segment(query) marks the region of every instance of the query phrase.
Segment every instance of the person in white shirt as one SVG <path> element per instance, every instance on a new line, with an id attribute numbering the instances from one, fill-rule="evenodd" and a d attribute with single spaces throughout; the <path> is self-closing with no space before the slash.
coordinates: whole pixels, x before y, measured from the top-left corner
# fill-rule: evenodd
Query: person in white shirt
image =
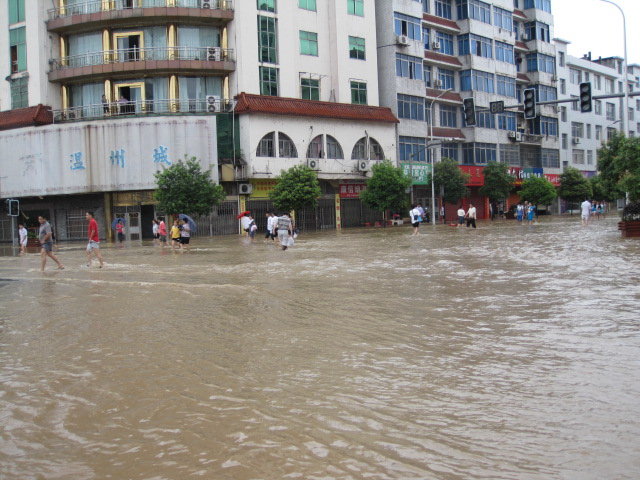
<path id="1" fill-rule="evenodd" d="M 241 227 L 243 231 L 249 233 L 249 229 L 251 222 L 251 217 L 250 219 L 249 213 L 245 213 L 241 218 Z"/>
<path id="2" fill-rule="evenodd" d="M 265 235 L 265 240 L 270 239 L 275 242 L 275 236 L 276 238 L 275 231 L 277 222 L 277 218 L 273 212 L 266 212 L 267 220 L 267 229 Z"/>
<path id="3" fill-rule="evenodd" d="M 19 239 L 20 251 L 20 255 L 22 255 L 26 254 L 26 249 L 28 238 L 28 234 L 27 230 L 24 226 L 23 224 L 19 224 L 18 227 Z"/>
<path id="4" fill-rule="evenodd" d="M 581 207 L 581 221 L 583 226 L 589 225 L 588 224 L 592 206 L 588 199 L 584 199 L 586 200 L 582 202 Z"/>
<path id="5" fill-rule="evenodd" d="M 412 235 L 418 235 L 418 231 L 421 220 L 421 216 L 420 211 L 417 207 L 417 205 L 413 204 L 411 209 L 409 213 L 410 219 L 412 223 L 414 230 Z"/>
<path id="6" fill-rule="evenodd" d="M 466 217 L 467 221 L 466 222 L 466 226 L 468 227 L 472 226 L 475 230 L 476 226 L 476 209 L 473 204 L 470 204 L 469 209 L 467 212 Z"/>
<path id="7" fill-rule="evenodd" d="M 465 222 L 465 211 L 463 207 L 461 205 L 460 207 L 457 211 L 458 218 L 458 222 L 457 227 L 464 224 Z"/>

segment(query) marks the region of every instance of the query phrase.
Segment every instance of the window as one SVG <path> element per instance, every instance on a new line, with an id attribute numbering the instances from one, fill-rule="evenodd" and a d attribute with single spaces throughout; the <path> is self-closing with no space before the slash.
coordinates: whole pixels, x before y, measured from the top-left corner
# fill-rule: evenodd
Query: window
<path id="1" fill-rule="evenodd" d="M 399 155 L 401 161 L 410 161 L 423 162 L 427 161 L 426 138 L 399 136 Z"/>
<path id="2" fill-rule="evenodd" d="M 575 95 L 571 95 L 571 98 L 575 98 L 576 100 L 572 102 L 571 103 L 571 107 L 572 111 L 576 111 L 576 112 L 580 111 L 579 102 L 578 97 Z"/>
<path id="3" fill-rule="evenodd" d="M 299 32 L 300 44 L 300 54 L 305 55 L 318 56 L 318 42 L 317 33 L 302 31 Z"/>
<path id="4" fill-rule="evenodd" d="M 457 162 L 459 161 L 458 150 L 458 144 L 454 143 L 443 143 L 441 147 L 441 158 L 449 158 L 454 160 Z"/>
<path id="5" fill-rule="evenodd" d="M 28 107 L 28 78 L 10 79 L 10 84 L 11 106 L 12 109 L 24 108 Z"/>
<path id="6" fill-rule="evenodd" d="M 439 52 L 445 54 L 454 55 L 453 39 L 453 35 L 440 32 L 436 32 L 436 39 L 440 45 Z"/>
<path id="7" fill-rule="evenodd" d="M 566 94 L 566 80 L 564 79 L 560 79 L 560 88 L 561 94 Z"/>
<path id="8" fill-rule="evenodd" d="M 614 93 L 614 86 L 615 84 L 614 79 L 607 78 L 606 80 L 605 78 L 605 93 Z"/>
<path id="9" fill-rule="evenodd" d="M 425 120 L 425 107 L 424 98 L 400 94 L 397 95 L 398 108 L 398 117 L 408 119 L 423 121 Z"/>
<path id="10" fill-rule="evenodd" d="M 258 10 L 270 12 L 276 12 L 276 0 L 257 0 L 257 6 Z"/>
<path id="11" fill-rule="evenodd" d="M 27 56 L 26 43 L 26 27 L 21 27 L 19 28 L 11 29 L 9 32 L 10 48 L 10 70 L 12 74 L 24 71 L 26 71 L 27 67 L 26 54 Z"/>
<path id="12" fill-rule="evenodd" d="M 595 114 L 602 115 L 602 102 L 603 101 L 595 99 L 597 100 L 594 100 L 594 108 Z"/>
<path id="13" fill-rule="evenodd" d="M 628 108 L 628 120 L 633 121 L 635 119 L 634 116 L 634 111 L 632 107 Z"/>
<path id="14" fill-rule="evenodd" d="M 275 157 L 274 140 L 275 136 L 275 132 L 271 132 L 263 137 L 260 141 L 256 153 L 256 157 Z"/>
<path id="15" fill-rule="evenodd" d="M 584 73 L 584 82 L 589 82 L 590 80 L 590 72 L 586 71 Z"/>
<path id="16" fill-rule="evenodd" d="M 485 23 L 491 24 L 491 5 L 479 0 L 459 0 L 457 3 L 457 9 L 458 19 L 460 20 L 469 18 L 481 21 Z"/>
<path id="17" fill-rule="evenodd" d="M 344 159 L 343 151 L 340 145 L 336 139 L 330 135 L 326 135 L 326 139 L 327 157 L 329 159 Z"/>
<path id="18" fill-rule="evenodd" d="M 279 73 L 277 68 L 267 67 L 259 67 L 260 81 L 260 89 L 261 95 L 278 96 L 279 88 L 278 89 L 279 81 Z"/>
<path id="19" fill-rule="evenodd" d="M 563 52 L 558 52 L 558 56 L 559 66 L 564 67 L 565 65 L 565 53 Z"/>
<path id="20" fill-rule="evenodd" d="M 505 30 L 509 31 L 513 31 L 513 17 L 512 12 L 503 9 L 498 7 L 494 6 L 494 25 Z"/>
<path id="21" fill-rule="evenodd" d="M 476 111 L 476 125 L 478 128 L 482 128 L 495 129 L 495 119 L 494 115 L 487 111 Z"/>
<path id="22" fill-rule="evenodd" d="M 436 16 L 448 19 L 452 19 L 452 0 L 435 0 L 435 14 Z"/>
<path id="23" fill-rule="evenodd" d="M 528 22 L 524 24 L 525 29 L 525 33 L 528 40 L 539 40 L 545 42 L 550 42 L 550 30 L 549 25 L 541 22 L 533 21 L 535 22 Z"/>
<path id="24" fill-rule="evenodd" d="M 563 107 L 560 107 L 561 119 L 561 121 L 566 122 L 567 122 L 567 109 L 565 106 L 561 106 Z"/>
<path id="25" fill-rule="evenodd" d="M 278 63 L 277 50 L 276 19 L 270 17 L 260 16 L 258 18 L 258 34 L 259 46 L 260 62 L 271 63 Z"/>
<path id="26" fill-rule="evenodd" d="M 546 12 L 551 13 L 551 0 L 524 0 L 524 9 L 535 8 Z"/>
<path id="27" fill-rule="evenodd" d="M 348 14 L 360 16 L 364 16 L 364 0 L 347 0 L 347 10 Z"/>
<path id="28" fill-rule="evenodd" d="M 557 100 L 557 88 L 544 85 L 537 84 L 533 87 L 536 91 L 536 98 L 538 102 L 549 101 Z"/>
<path id="29" fill-rule="evenodd" d="M 515 36 L 515 40 L 520 40 L 520 34 L 522 30 L 522 23 L 514 20 L 514 22 L 513 31 Z"/>
<path id="30" fill-rule="evenodd" d="M 584 124 L 582 123 L 576 122 L 572 122 L 572 137 L 575 138 L 583 138 L 584 136 Z"/>
<path id="31" fill-rule="evenodd" d="M 495 89 L 494 84 L 494 75 L 490 73 L 476 70 L 468 70 L 460 72 L 461 90 L 464 91 L 483 91 L 489 93 L 494 93 Z"/>
<path id="32" fill-rule="evenodd" d="M 527 69 L 529 72 L 533 72 L 537 71 L 555 74 L 555 61 L 554 57 L 538 53 L 528 53 L 526 59 L 527 57 Z"/>
<path id="33" fill-rule="evenodd" d="M 495 45 L 496 60 L 512 64 L 515 64 L 515 59 L 514 50 L 514 46 L 506 43 L 500 42 L 496 40 Z"/>
<path id="34" fill-rule="evenodd" d="M 320 82 L 318 79 L 304 78 L 300 78 L 301 94 L 301 98 L 308 100 L 320 100 Z"/>
<path id="35" fill-rule="evenodd" d="M 414 40 L 422 40 L 422 34 L 421 19 L 396 12 L 394 12 L 394 27 L 396 35 L 404 35 Z"/>
<path id="36" fill-rule="evenodd" d="M 591 150 L 587 150 L 587 165 L 593 165 L 593 151 Z"/>
<path id="37" fill-rule="evenodd" d="M 607 127 L 607 140 L 611 140 L 616 134 L 617 130 L 616 129 L 611 127 Z"/>
<path id="38" fill-rule="evenodd" d="M 616 119 L 616 111 L 615 104 L 606 102 L 606 119 L 610 121 L 615 121 Z"/>
<path id="39" fill-rule="evenodd" d="M 559 150 L 551 149 L 546 149 L 541 149 L 542 168 L 560 168 L 560 159 Z"/>
<path id="40" fill-rule="evenodd" d="M 440 115 L 440 127 L 446 127 L 457 128 L 458 124 L 457 120 L 458 108 L 455 106 L 451 106 L 439 105 Z"/>
<path id="41" fill-rule="evenodd" d="M 557 118 L 548 117 L 544 116 L 539 116 L 532 120 L 529 124 L 529 129 L 530 133 L 537 135 L 541 135 L 557 137 L 559 135 L 558 128 L 558 122 Z"/>
<path id="42" fill-rule="evenodd" d="M 596 125 L 595 128 L 595 139 L 598 140 L 602 140 L 602 126 L 598 125 Z"/>
<path id="43" fill-rule="evenodd" d="M 290 137 L 280 132 L 278 134 L 279 156 L 282 158 L 298 158 L 297 151 L 293 142 Z"/>
<path id="44" fill-rule="evenodd" d="M 422 29 L 422 36 L 424 47 L 427 51 L 431 49 L 430 40 L 430 29 L 423 26 Z"/>
<path id="45" fill-rule="evenodd" d="M 313 158 L 315 159 L 320 158 L 324 158 L 323 137 L 322 135 L 317 135 L 310 143 L 307 152 L 307 158 Z"/>
<path id="46" fill-rule="evenodd" d="M 595 84 L 594 88 L 600 90 L 601 90 L 601 76 L 599 75 L 594 75 L 594 82 Z"/>
<path id="47" fill-rule="evenodd" d="M 350 81 L 351 96 L 351 100 L 352 104 L 358 104 L 367 105 L 367 87 L 366 83 L 362 82 L 354 81 Z"/>
<path id="48" fill-rule="evenodd" d="M 25 21 L 25 0 L 9 0 L 9 24 L 13 24 Z"/>
<path id="49" fill-rule="evenodd" d="M 299 8 L 312 11 L 316 11 L 317 9 L 316 4 L 316 0 L 298 0 L 298 4 Z"/>
<path id="50" fill-rule="evenodd" d="M 439 68 L 438 73 L 438 78 L 440 82 L 440 88 L 445 90 L 448 89 L 455 89 L 455 71 L 446 69 Z"/>
<path id="51" fill-rule="evenodd" d="M 365 51 L 365 38 L 355 37 L 349 36 L 349 55 L 351 59 L 366 60 Z"/>
<path id="52" fill-rule="evenodd" d="M 564 133 L 562 135 L 562 149 L 567 150 L 568 148 L 568 135 Z"/>
<path id="53" fill-rule="evenodd" d="M 467 55 L 469 54 L 487 58 L 493 58 L 492 40 L 488 38 L 479 36 L 474 34 L 466 34 L 458 37 L 458 55 Z"/>
<path id="54" fill-rule="evenodd" d="M 429 6 L 430 0 L 422 0 L 423 10 L 424 13 L 429 13 Z"/>
<path id="55" fill-rule="evenodd" d="M 584 150 L 580 149 L 573 149 L 572 152 L 572 160 L 574 164 L 579 164 L 577 165 L 583 164 L 585 163 L 584 152 Z"/>
<path id="56" fill-rule="evenodd" d="M 356 143 L 352 151 L 351 158 L 357 160 L 364 160 L 368 159 L 375 160 L 384 160 L 384 153 L 382 148 L 378 142 L 374 139 L 370 137 L 363 137 Z M 367 154 L 367 142 L 369 145 L 369 151 Z"/>
<path id="57" fill-rule="evenodd" d="M 512 131 L 516 131 L 516 125 L 517 125 L 515 112 L 504 112 L 497 115 L 497 128 L 501 130 Z"/>
<path id="58" fill-rule="evenodd" d="M 422 80 L 423 64 L 421 58 L 398 53 L 396 53 L 396 76 L 405 78 Z"/>
<path id="59" fill-rule="evenodd" d="M 520 147 L 517 145 L 501 144 L 500 149 L 500 162 L 506 164 L 510 166 L 520 166 Z"/>
<path id="60" fill-rule="evenodd" d="M 640 100 L 636 100 L 636 110 L 639 111 L 640 111 Z"/>
<path id="61" fill-rule="evenodd" d="M 466 143 L 462 145 L 463 157 L 463 164 L 471 165 L 476 164 L 486 164 L 489 162 L 495 162 L 497 158 L 497 149 L 496 144 L 486 143 Z"/>
<path id="62" fill-rule="evenodd" d="M 581 81 L 581 71 L 577 69 L 570 68 L 570 83 L 573 84 L 577 85 L 582 82 Z"/>
<path id="63" fill-rule="evenodd" d="M 497 90 L 497 94 L 516 98 L 516 79 L 506 76 L 496 75 Z"/>
<path id="64" fill-rule="evenodd" d="M 432 85 L 432 69 L 430 65 L 423 65 L 423 76 L 424 82 L 426 87 L 431 87 Z"/>
<path id="65" fill-rule="evenodd" d="M 591 131 L 592 127 L 591 124 L 586 124 L 586 137 L 587 139 L 591 139 Z"/>

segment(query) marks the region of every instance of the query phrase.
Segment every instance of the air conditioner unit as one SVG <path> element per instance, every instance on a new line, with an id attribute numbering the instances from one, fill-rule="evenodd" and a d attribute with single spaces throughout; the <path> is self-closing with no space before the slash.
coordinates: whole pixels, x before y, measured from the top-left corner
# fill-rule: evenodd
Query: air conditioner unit
<path id="1" fill-rule="evenodd" d="M 370 162 L 366 160 L 359 160 L 357 165 L 358 171 L 363 172 L 368 172 L 370 169 Z"/>
<path id="2" fill-rule="evenodd" d="M 206 98 L 206 109 L 208 113 L 214 113 L 220 110 L 220 97 L 215 95 L 208 95 L 204 98 Z"/>
<path id="3" fill-rule="evenodd" d="M 576 137 L 572 139 L 572 143 L 577 145 L 581 143 L 581 139 Z"/>
<path id="4" fill-rule="evenodd" d="M 435 88 L 441 88 L 442 86 L 442 81 L 439 79 L 434 79 L 433 84 Z"/>
<path id="5" fill-rule="evenodd" d="M 396 38 L 396 44 L 398 45 L 405 46 L 409 46 L 410 44 L 410 40 L 408 36 L 406 35 L 398 35 Z"/>
<path id="6" fill-rule="evenodd" d="M 509 131 L 508 134 L 508 138 L 516 140 L 514 139 L 516 139 L 516 135 L 517 135 L 515 131 Z"/>
<path id="7" fill-rule="evenodd" d="M 439 41 L 433 41 L 432 44 L 432 49 L 437 50 L 439 50 L 441 47 L 441 45 Z"/>
<path id="8" fill-rule="evenodd" d="M 239 194 L 251 194 L 253 190 L 253 185 L 249 183 L 242 183 L 240 184 L 239 185 Z"/>
<path id="9" fill-rule="evenodd" d="M 211 9 L 212 7 L 212 2 L 208 0 L 202 0 L 201 4 L 201 8 L 206 9 Z"/>
<path id="10" fill-rule="evenodd" d="M 515 132 L 515 138 L 516 142 L 522 142 L 523 140 L 523 134 L 520 132 Z"/>
<path id="11" fill-rule="evenodd" d="M 319 170 L 319 159 L 312 158 L 308 158 L 310 159 L 307 159 L 307 165 L 310 169 L 315 170 Z"/>
<path id="12" fill-rule="evenodd" d="M 207 50 L 207 61 L 221 61 L 222 55 L 222 51 L 220 47 L 208 47 Z"/>

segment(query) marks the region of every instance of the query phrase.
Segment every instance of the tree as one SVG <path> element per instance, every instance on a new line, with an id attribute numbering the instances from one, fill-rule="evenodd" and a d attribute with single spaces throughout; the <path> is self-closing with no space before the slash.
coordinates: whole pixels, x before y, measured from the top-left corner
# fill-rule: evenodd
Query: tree
<path id="1" fill-rule="evenodd" d="M 373 165 L 371 178 L 367 179 L 366 189 L 359 194 L 362 202 L 374 210 L 381 211 L 386 214 L 387 209 L 396 212 L 405 210 L 408 206 L 407 190 L 410 186 L 412 181 L 410 177 L 404 174 L 401 168 L 393 166 L 391 162 L 387 160 Z"/>
<path id="2" fill-rule="evenodd" d="M 276 209 L 287 212 L 294 210 L 298 210 L 304 207 L 316 207 L 318 198 L 321 196 L 321 188 L 315 171 L 305 165 L 297 165 L 285 171 L 281 171 L 280 176 L 276 178 L 277 183 L 270 193 L 270 197 L 273 202 Z"/>
<path id="3" fill-rule="evenodd" d="M 560 178 L 560 186 L 558 190 L 558 195 L 567 201 L 573 203 L 579 202 L 592 197 L 593 193 L 591 184 L 578 169 L 571 167 L 567 167 L 561 175 Z"/>
<path id="4" fill-rule="evenodd" d="M 615 134 L 598 152 L 598 168 L 604 187 L 609 192 L 609 196 L 615 198 L 622 198 L 626 192 L 632 202 L 640 200 L 640 138 L 636 137 L 628 138 L 620 134 Z"/>
<path id="5" fill-rule="evenodd" d="M 520 197 L 524 200 L 536 205 L 550 205 L 557 197 L 557 193 L 555 188 L 549 180 L 543 177 L 532 177 L 523 182 L 520 192 Z"/>
<path id="6" fill-rule="evenodd" d="M 458 166 L 458 162 L 449 158 L 443 158 L 440 162 L 436 163 L 434 170 L 434 184 L 436 191 L 443 191 L 443 199 L 446 203 L 455 204 L 468 195 L 468 191 L 466 185 L 468 179 L 468 175 L 462 172 Z M 431 182 L 430 176 L 428 181 Z"/>
<path id="7" fill-rule="evenodd" d="M 153 194 L 158 203 L 158 209 L 170 215 L 182 213 L 196 215 L 205 215 L 210 213 L 212 206 L 220 203 L 226 197 L 223 187 L 212 182 L 209 171 L 202 171 L 199 163 L 195 157 L 188 158 L 186 154 L 184 161 L 180 160 L 161 172 L 155 174 L 157 189 Z"/>
<path id="8" fill-rule="evenodd" d="M 611 196 L 611 192 L 606 188 L 600 175 L 592 177 L 588 179 L 592 190 L 592 199 L 599 201 L 612 201 L 616 200 L 617 196 Z"/>
<path id="9" fill-rule="evenodd" d="M 513 188 L 516 178 L 508 173 L 508 167 L 506 164 L 494 162 L 489 162 L 484 169 L 484 186 L 481 187 L 479 191 L 481 195 L 488 197 L 491 202 L 503 200 L 507 198 Z"/>

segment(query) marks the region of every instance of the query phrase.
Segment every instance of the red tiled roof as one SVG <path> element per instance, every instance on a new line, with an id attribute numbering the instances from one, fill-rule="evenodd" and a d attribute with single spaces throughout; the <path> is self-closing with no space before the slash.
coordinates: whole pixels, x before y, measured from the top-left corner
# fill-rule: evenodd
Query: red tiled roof
<path id="1" fill-rule="evenodd" d="M 528 18 L 523 11 L 516 9 L 515 8 L 513 13 L 515 17 L 516 16 L 520 17 L 524 19 L 528 19 Z"/>
<path id="2" fill-rule="evenodd" d="M 314 117 L 392 123 L 400 123 L 389 108 L 372 106 L 317 101 L 280 97 L 255 95 L 242 92 L 236 97 L 237 101 L 235 112 L 239 114 L 262 113 L 269 114 Z"/>
<path id="3" fill-rule="evenodd" d="M 423 20 L 429 23 L 439 25 L 456 31 L 460 31 L 460 27 L 458 25 L 455 21 L 450 20 L 436 16 L 425 13 L 423 13 Z"/>
<path id="4" fill-rule="evenodd" d="M 429 98 L 434 98 L 438 97 L 443 100 L 447 101 L 462 102 L 462 99 L 459 93 L 453 92 L 449 92 L 442 94 L 442 90 L 427 88 L 426 91 L 426 96 Z"/>
<path id="5" fill-rule="evenodd" d="M 449 128 L 433 127 L 433 137 L 449 138 L 466 139 L 461 129 Z"/>
<path id="6" fill-rule="evenodd" d="M 518 73 L 517 76 L 517 80 L 520 81 L 529 82 L 531 81 L 529 77 L 526 74 L 522 73 Z"/>
<path id="7" fill-rule="evenodd" d="M 424 51 L 425 59 L 430 60 L 441 62 L 456 66 L 462 66 L 461 62 L 455 57 L 427 50 Z"/>
<path id="8" fill-rule="evenodd" d="M 516 49 L 526 50 L 530 50 L 529 49 L 525 42 L 520 41 L 516 41 L 515 46 Z"/>
<path id="9" fill-rule="evenodd" d="M 40 104 L 36 106 L 0 112 L 0 130 L 5 130 L 33 126 L 44 125 L 53 123 L 53 116 L 50 107 Z"/>

